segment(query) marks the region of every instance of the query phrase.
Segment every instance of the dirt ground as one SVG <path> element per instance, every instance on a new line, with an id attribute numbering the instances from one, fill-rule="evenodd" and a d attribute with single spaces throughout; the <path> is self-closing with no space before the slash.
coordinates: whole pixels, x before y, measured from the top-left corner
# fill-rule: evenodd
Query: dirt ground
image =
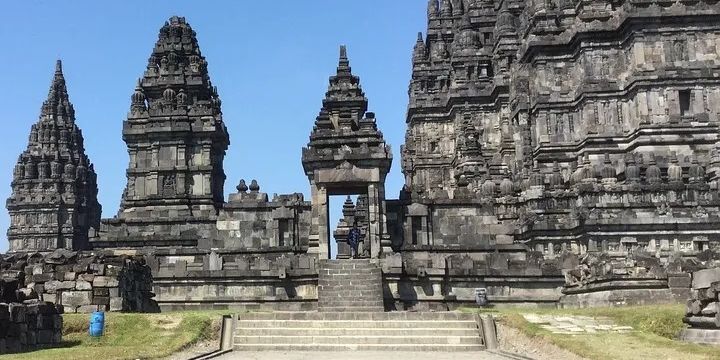
<path id="1" fill-rule="evenodd" d="M 584 360 L 586 359 L 561 348 L 538 339 L 533 339 L 528 337 L 517 330 L 498 323 L 498 336 L 500 349 L 504 351 L 521 355 L 539 360 Z"/>

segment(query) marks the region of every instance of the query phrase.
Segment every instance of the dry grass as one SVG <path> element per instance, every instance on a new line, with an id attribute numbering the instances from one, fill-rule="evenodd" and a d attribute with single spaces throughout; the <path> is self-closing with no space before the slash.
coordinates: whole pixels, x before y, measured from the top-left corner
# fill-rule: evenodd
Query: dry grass
<path id="1" fill-rule="evenodd" d="M 179 312 L 163 314 L 128 314 L 106 313 L 106 335 L 98 339 L 89 337 L 88 332 L 89 315 L 70 314 L 64 315 L 63 340 L 63 347 L 36 351 L 28 353 L 0 356 L 1 360 L 30 359 L 46 360 L 55 359 L 94 360 L 154 359 L 163 358 L 199 342 L 211 339 L 219 334 L 219 326 L 220 312 Z"/>
<path id="2" fill-rule="evenodd" d="M 613 359 L 626 360 L 648 359 L 709 360 L 720 359 L 720 348 L 685 343 L 674 339 L 684 326 L 682 323 L 683 307 L 678 305 L 665 306 L 647 306 L 616 308 L 572 309 L 538 309 L 516 308 L 498 309 L 497 313 L 501 322 L 518 330 L 530 337 L 539 338 L 588 359 L 601 360 Z M 531 313 L 569 315 L 579 315 L 610 318 L 618 324 L 631 326 L 636 330 L 630 333 L 607 333 L 574 335 L 554 334 L 536 325 L 526 321 L 521 313 Z M 472 308 L 467 311 L 478 311 Z"/>

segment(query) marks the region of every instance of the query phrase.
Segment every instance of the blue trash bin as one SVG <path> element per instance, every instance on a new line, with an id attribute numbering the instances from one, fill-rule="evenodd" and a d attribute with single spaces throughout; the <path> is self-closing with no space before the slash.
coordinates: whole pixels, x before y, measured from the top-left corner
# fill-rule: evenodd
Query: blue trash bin
<path id="1" fill-rule="evenodd" d="M 89 333 L 91 337 L 100 337 L 104 335 L 104 312 L 93 312 L 91 315 L 90 322 Z"/>

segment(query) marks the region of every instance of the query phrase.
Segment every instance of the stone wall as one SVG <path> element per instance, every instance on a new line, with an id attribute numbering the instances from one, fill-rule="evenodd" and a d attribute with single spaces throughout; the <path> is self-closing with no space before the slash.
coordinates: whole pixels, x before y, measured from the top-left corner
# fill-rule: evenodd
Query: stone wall
<path id="1" fill-rule="evenodd" d="M 302 193 L 280 195 L 274 195 L 271 200 L 266 193 L 260 192 L 260 187 L 254 179 L 248 187 L 242 179 L 237 187 L 238 192 L 230 195 L 229 200 L 220 213 L 216 224 L 218 244 L 212 248 L 254 250 L 269 249 L 278 250 L 307 249 L 311 216 L 311 204 L 305 201 Z"/>
<path id="2" fill-rule="evenodd" d="M 151 264 L 154 279 L 153 288 L 158 304 L 162 310 L 230 309 L 243 310 L 312 310 L 317 308 L 317 289 L 318 269 L 316 256 L 269 250 L 265 252 L 244 252 L 235 250 L 209 251 L 186 249 L 167 249 L 154 251 Z"/>
<path id="3" fill-rule="evenodd" d="M 31 300 L 24 303 L 4 303 L 0 300 L 0 354 L 15 353 L 50 347 L 59 345 L 62 339 L 62 330 L 63 320 L 61 314 L 62 309 L 54 304 L 35 300 Z M 0 279 L 0 289 L 4 282 Z"/>
<path id="4" fill-rule="evenodd" d="M 561 268 L 562 264 L 557 260 L 546 260 L 538 253 L 526 252 L 524 247 L 520 245 L 497 246 L 497 251 L 492 250 L 484 251 L 459 250 L 443 253 L 430 253 L 425 251 L 405 252 L 388 256 L 382 260 L 384 283 L 384 295 L 387 308 L 397 310 L 444 310 L 475 304 L 475 290 L 481 288 L 487 289 L 488 298 L 494 306 L 527 304 L 554 306 L 560 297 L 560 289 L 563 283 Z"/>
<path id="5" fill-rule="evenodd" d="M 571 307 L 617 306 L 679 303 L 690 297 L 691 273 L 695 270 L 711 266 L 720 254 L 710 251 L 706 251 L 697 256 L 685 256 L 681 252 L 676 252 L 666 257 L 662 257 L 657 253 L 652 255 L 642 250 L 636 250 L 628 256 L 613 256 L 613 253 L 601 252 L 588 253 L 575 260 L 577 266 L 563 270 L 566 282 L 562 291 L 564 295 L 560 300 L 560 307 Z"/>
<path id="6" fill-rule="evenodd" d="M 685 330 L 680 334 L 680 338 L 684 340 L 693 342 L 720 345 L 720 267 L 700 270 L 693 273 L 692 282 L 692 297 L 687 304 L 686 315 L 682 321 L 691 327 Z"/>
<path id="7" fill-rule="evenodd" d="M 66 313 L 87 313 L 95 311 L 129 311 L 152 312 L 158 309 L 152 298 L 152 275 L 143 258 L 135 257 L 109 256 L 99 253 L 91 253 L 75 252 L 61 249 L 49 254 L 43 255 L 38 253 L 6 255 L 0 257 L 0 275 L 17 288 L 19 300 L 35 299 L 61 306 Z"/>
<path id="8" fill-rule="evenodd" d="M 563 272 L 565 276 L 565 285 L 562 291 L 564 295 L 560 300 L 560 306 L 571 307 L 615 306 L 679 303 L 691 296 L 692 271 L 714 267 L 720 257 L 720 252 L 707 250 L 691 256 L 681 252 L 674 252 L 664 257 L 660 252 L 652 254 L 638 248 L 628 256 L 611 252 L 595 252 L 586 254 L 575 260 L 576 266 L 567 268 Z"/>

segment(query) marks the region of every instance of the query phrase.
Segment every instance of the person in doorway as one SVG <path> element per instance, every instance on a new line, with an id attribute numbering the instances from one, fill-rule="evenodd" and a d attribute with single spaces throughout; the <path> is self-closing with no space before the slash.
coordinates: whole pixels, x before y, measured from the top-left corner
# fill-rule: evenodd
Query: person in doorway
<path id="1" fill-rule="evenodd" d="M 351 254 L 353 259 L 357 259 L 359 257 L 358 250 L 361 234 L 360 230 L 357 224 L 357 220 L 355 220 L 352 227 L 348 233 L 348 237 L 347 239 L 349 244 L 351 248 Z"/>

